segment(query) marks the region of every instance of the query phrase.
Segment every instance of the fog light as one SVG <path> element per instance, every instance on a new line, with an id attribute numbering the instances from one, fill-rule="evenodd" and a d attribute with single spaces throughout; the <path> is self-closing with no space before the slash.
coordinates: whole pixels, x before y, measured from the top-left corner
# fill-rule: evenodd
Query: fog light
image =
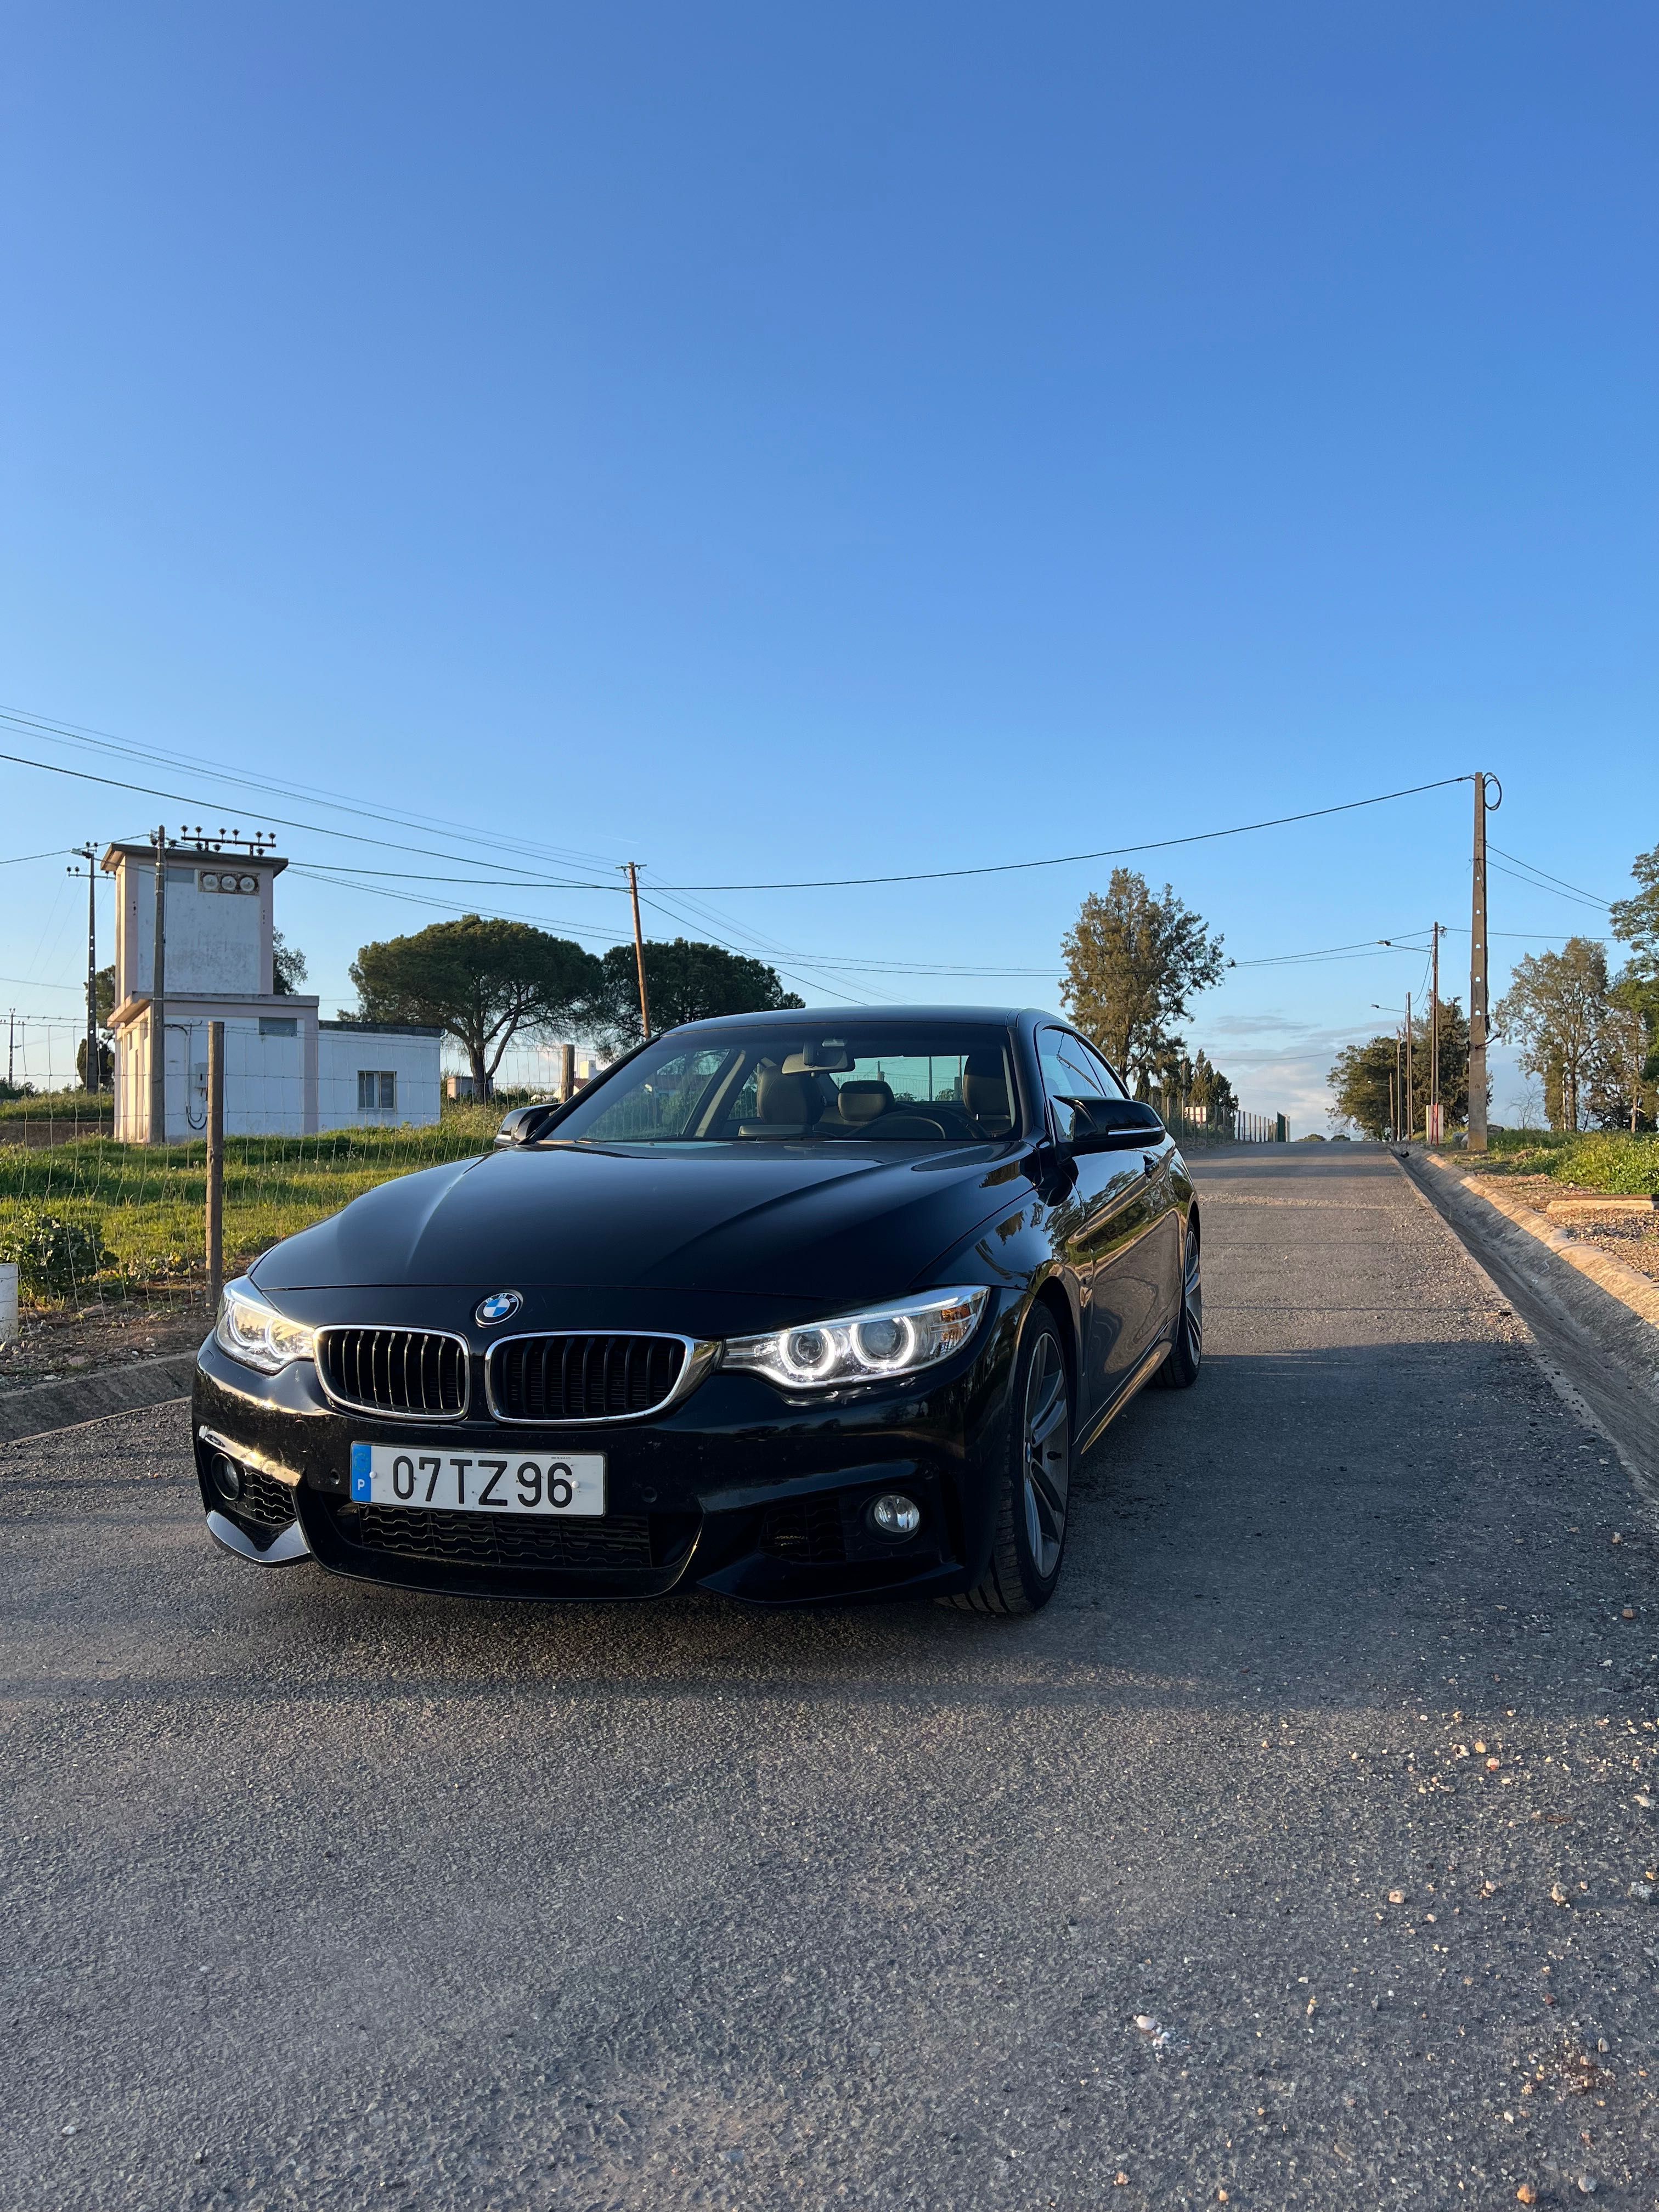
<path id="1" fill-rule="evenodd" d="M 883 1535 L 896 1539 L 905 1538 L 915 1534 L 921 1526 L 922 1516 L 919 1504 L 913 1498 L 900 1493 L 886 1493 L 876 1498 L 867 1510 L 871 1526 Z"/>
<path id="2" fill-rule="evenodd" d="M 227 1503 L 234 1504 L 241 1498 L 244 1486 L 242 1472 L 235 1463 L 225 1455 L 220 1454 L 214 1458 L 210 1469 L 210 1480 L 214 1489 Z"/>

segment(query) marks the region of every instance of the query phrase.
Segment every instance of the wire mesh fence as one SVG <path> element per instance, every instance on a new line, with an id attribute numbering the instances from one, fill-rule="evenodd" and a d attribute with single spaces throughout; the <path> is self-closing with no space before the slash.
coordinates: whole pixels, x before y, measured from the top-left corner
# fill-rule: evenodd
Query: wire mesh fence
<path id="1" fill-rule="evenodd" d="M 44 1122 L 13 1116 L 0 1149 L 0 1256 L 18 1261 L 27 1297 L 78 1304 L 142 1297 L 201 1301 L 207 1279 L 204 1226 L 209 1187 L 206 1139 L 166 1146 L 120 1145 L 108 1134 L 64 1134 L 65 1119 L 47 1114 Z M 222 1231 L 228 1271 L 237 1272 L 277 1241 L 328 1216 L 375 1183 L 488 1151 L 500 1123 L 500 1103 L 455 1103 L 428 1128 L 344 1128 L 308 1137 L 227 1137 Z"/>
<path id="2" fill-rule="evenodd" d="M 1172 1090 L 1152 1089 L 1149 1098 L 1171 1133 L 1182 1146 L 1211 1143 L 1280 1143 L 1289 1141 L 1289 1121 L 1284 1115 L 1265 1115 L 1255 1114 L 1231 1103 L 1224 1105 L 1184 1097 Z"/>

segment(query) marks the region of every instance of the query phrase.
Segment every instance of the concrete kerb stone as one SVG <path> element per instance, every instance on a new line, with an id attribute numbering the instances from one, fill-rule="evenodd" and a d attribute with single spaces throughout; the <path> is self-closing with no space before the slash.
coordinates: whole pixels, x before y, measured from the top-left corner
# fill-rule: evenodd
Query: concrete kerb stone
<path id="1" fill-rule="evenodd" d="M 1659 1284 L 1601 1249 L 1573 1236 L 1542 1214 L 1492 1187 L 1488 1178 L 1462 1174 L 1453 1163 L 1432 1152 L 1414 1151 L 1407 1156 L 1413 1164 L 1419 1163 L 1458 1185 L 1465 1193 L 1480 1199 L 1648 1322 L 1659 1328 Z"/>
<path id="2" fill-rule="evenodd" d="M 0 1444 L 8 1444 L 121 1413 L 143 1409 L 189 1395 L 197 1360 L 194 1352 L 183 1352 L 0 1394 Z"/>

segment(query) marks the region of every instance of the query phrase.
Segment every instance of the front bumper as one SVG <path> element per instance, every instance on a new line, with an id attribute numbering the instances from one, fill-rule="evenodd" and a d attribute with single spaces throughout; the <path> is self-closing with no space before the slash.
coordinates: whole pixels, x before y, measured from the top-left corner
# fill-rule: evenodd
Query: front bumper
<path id="1" fill-rule="evenodd" d="M 525 1450 L 605 1453 L 608 1506 L 603 1520 L 581 1522 L 353 1504 L 349 1471 L 354 1441 L 410 1447 L 416 1434 L 448 1451 L 500 1449 L 505 1431 L 486 1414 L 424 1430 L 333 1407 L 308 1364 L 267 1377 L 230 1360 L 210 1338 L 199 1352 L 191 1422 L 199 1486 L 220 1542 L 269 1565 L 309 1554 L 331 1572 L 388 1584 L 457 1595 L 546 1600 L 644 1598 L 692 1585 L 770 1605 L 947 1593 L 972 1586 L 985 1571 L 1005 1444 L 1017 1313 L 1012 1300 L 989 1316 L 961 1357 L 908 1386 L 865 1386 L 823 1399 L 789 1399 L 756 1376 L 714 1373 L 661 1419 L 544 1431 L 514 1425 L 511 1443 Z M 869 1501 L 884 1491 L 902 1490 L 923 1509 L 915 1535 L 898 1542 L 877 1534 L 865 1517 Z M 236 1466 L 240 1495 L 227 1498 L 215 1474 L 224 1456 Z"/>

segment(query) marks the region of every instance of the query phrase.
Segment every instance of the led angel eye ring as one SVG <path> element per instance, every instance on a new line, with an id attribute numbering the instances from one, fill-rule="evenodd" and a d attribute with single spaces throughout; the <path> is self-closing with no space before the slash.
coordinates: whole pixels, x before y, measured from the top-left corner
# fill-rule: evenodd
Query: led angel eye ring
<path id="1" fill-rule="evenodd" d="M 799 1379 L 817 1379 L 829 1374 L 836 1358 L 834 1340 L 830 1331 L 814 1327 L 785 1332 L 779 1340 L 779 1362 L 791 1376 Z M 815 1357 L 811 1352 L 803 1358 L 796 1349 L 803 1345 L 817 1346 Z"/>
<path id="2" fill-rule="evenodd" d="M 890 1371 L 902 1367 L 913 1358 L 918 1340 L 914 1322 L 907 1316 L 892 1316 L 854 1325 L 852 1333 L 853 1348 L 857 1358 L 867 1368 Z M 891 1328 L 898 1333 L 897 1346 L 884 1352 L 871 1350 L 866 1333 Z"/>

